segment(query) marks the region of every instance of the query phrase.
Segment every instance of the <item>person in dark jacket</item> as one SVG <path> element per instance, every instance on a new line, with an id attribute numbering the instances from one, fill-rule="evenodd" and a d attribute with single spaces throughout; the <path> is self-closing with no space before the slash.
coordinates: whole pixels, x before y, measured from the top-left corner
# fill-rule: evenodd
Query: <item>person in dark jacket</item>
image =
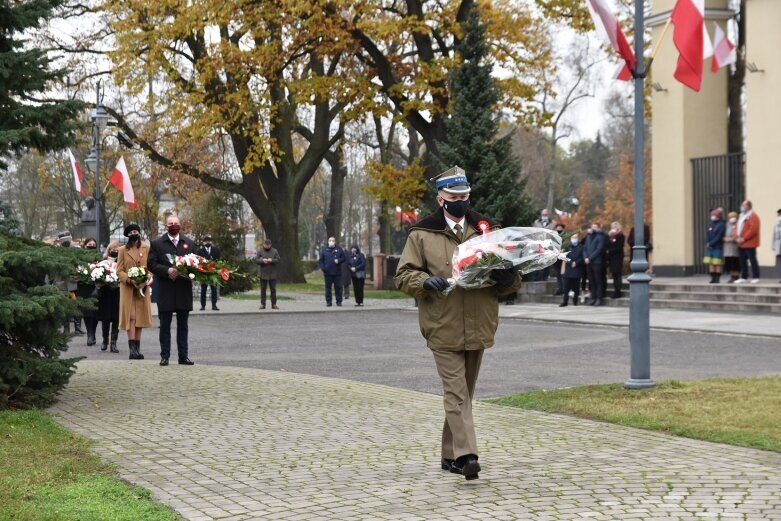
<path id="1" fill-rule="evenodd" d="M 567 260 L 564 266 L 564 272 L 563 277 L 564 285 L 563 300 L 559 307 L 568 307 L 569 295 L 571 291 L 573 294 L 573 305 L 578 305 L 580 289 L 580 281 L 585 270 L 585 266 L 583 252 L 583 245 L 580 243 L 578 234 L 573 234 L 570 239 L 570 243 L 569 247 L 566 251 Z"/>
<path id="2" fill-rule="evenodd" d="M 613 292 L 611 298 L 617 299 L 622 297 L 622 284 L 624 256 L 625 237 L 622 231 L 621 225 L 617 222 L 613 222 L 608 235 L 607 246 L 607 261 L 613 280 Z"/>
<path id="3" fill-rule="evenodd" d="M 320 252 L 319 265 L 324 274 L 325 286 L 325 298 L 327 307 L 332 307 L 332 285 L 335 293 L 337 306 L 342 306 L 342 266 L 346 261 L 346 257 L 342 248 L 338 246 L 334 237 L 329 237 L 327 246 L 322 248 Z"/>
<path id="4" fill-rule="evenodd" d="M 113 287 L 105 285 L 98 289 L 98 305 L 97 318 L 101 321 L 102 331 L 102 342 L 101 351 L 105 351 L 110 348 L 110 353 L 118 353 L 117 344 L 119 329 L 119 317 L 120 291 L 119 287 Z M 107 246 L 104 258 L 117 263 L 120 245 L 117 241 L 113 241 Z"/>
<path id="5" fill-rule="evenodd" d="M 84 310 L 82 313 L 86 329 L 87 337 L 87 346 L 92 346 L 96 344 L 97 310 Z M 89 299 L 97 296 L 96 285 L 79 281 L 76 288 L 76 296 L 83 299 Z M 87 238 L 84 243 L 84 249 L 95 251 L 97 250 L 97 241 L 93 238 Z"/>
<path id="6" fill-rule="evenodd" d="M 177 316 L 177 336 L 178 364 L 183 365 L 194 365 L 188 356 L 188 326 L 189 314 L 193 307 L 193 283 L 187 276 L 180 274 L 171 261 L 171 257 L 184 255 L 195 252 L 195 244 L 192 239 L 180 234 L 180 222 L 178 217 L 171 215 L 166 220 L 167 233 L 152 241 L 147 265 L 158 281 L 158 314 L 160 322 L 159 333 L 161 352 L 161 367 L 169 364 L 171 338 L 170 329 L 174 312 Z"/>
<path id="7" fill-rule="evenodd" d="M 196 254 L 208 260 L 218 260 L 221 258 L 219 249 L 212 244 L 212 236 L 208 234 L 204 236 L 204 243 L 198 250 Z M 206 298 L 207 288 L 210 288 L 211 294 L 211 306 L 213 311 L 220 311 L 217 306 L 218 294 L 218 286 L 216 285 L 201 284 L 200 299 L 201 306 L 199 310 L 204 311 L 206 307 Z"/>
<path id="8" fill-rule="evenodd" d="M 349 300 L 350 296 L 350 287 L 352 283 L 352 273 L 347 262 L 342 264 L 342 278 L 343 296 L 343 300 Z M 349 253 L 345 252 L 346 259 L 350 260 L 349 259 Z"/>
<path id="9" fill-rule="evenodd" d="M 354 287 L 355 306 L 363 306 L 366 262 L 366 257 L 360 250 L 357 244 L 351 245 L 351 251 L 348 256 L 347 263 L 352 281 L 353 289 Z"/>
<path id="10" fill-rule="evenodd" d="M 719 283 L 724 261 L 724 239 L 726 231 L 726 225 L 723 219 L 723 211 L 719 207 L 710 211 L 710 222 L 706 232 L 706 247 L 703 262 L 709 266 L 709 271 L 711 279 L 709 283 Z"/>
<path id="11" fill-rule="evenodd" d="M 593 222 L 591 228 L 592 232 L 588 236 L 585 241 L 584 248 L 584 260 L 588 274 L 591 296 L 590 305 L 598 306 L 602 304 L 601 297 L 603 290 L 602 268 L 604 261 L 604 256 L 606 241 L 605 235 L 601 228 L 600 222 Z"/>
<path id="12" fill-rule="evenodd" d="M 277 249 L 273 248 L 271 240 L 265 239 L 262 247 L 255 255 L 254 262 L 259 265 L 259 274 L 261 286 L 261 301 L 260 310 L 266 309 L 266 301 L 267 289 L 270 289 L 270 294 L 272 309 L 278 310 L 276 289 L 277 277 L 277 266 L 281 259 Z"/>
<path id="13" fill-rule="evenodd" d="M 557 283 L 557 291 L 553 294 L 557 296 L 564 294 L 564 285 L 562 273 L 562 259 L 557 259 L 553 266 L 553 270 L 556 277 Z M 561 236 L 563 235 L 565 226 L 561 223 L 557 223 L 555 228 L 556 232 Z"/>

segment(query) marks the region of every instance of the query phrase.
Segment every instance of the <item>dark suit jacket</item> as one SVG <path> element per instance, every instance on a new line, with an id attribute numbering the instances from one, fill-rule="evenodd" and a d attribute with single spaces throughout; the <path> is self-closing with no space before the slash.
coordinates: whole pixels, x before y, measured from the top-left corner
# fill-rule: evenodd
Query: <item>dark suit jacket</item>
<path id="1" fill-rule="evenodd" d="M 210 249 L 211 253 L 208 253 L 204 244 L 197 250 L 196 254 L 201 256 L 209 260 L 217 260 L 221 259 L 220 252 L 216 246 L 212 244 Z"/>
<path id="2" fill-rule="evenodd" d="M 184 255 L 195 252 L 195 244 L 192 239 L 181 234 L 176 248 L 173 244 L 166 233 L 160 237 L 151 242 L 148 260 L 148 267 L 156 277 L 158 289 L 157 303 L 159 312 L 184 311 L 191 311 L 193 307 L 193 282 L 185 276 L 180 276 L 172 281 L 168 274 L 168 269 L 173 266 L 167 255 Z"/>
<path id="3" fill-rule="evenodd" d="M 592 264 L 602 264 L 604 258 L 606 241 L 606 237 L 604 233 L 600 231 L 601 232 L 593 232 L 586 237 L 584 243 L 584 253 L 583 251 L 584 258 L 588 258 Z"/>

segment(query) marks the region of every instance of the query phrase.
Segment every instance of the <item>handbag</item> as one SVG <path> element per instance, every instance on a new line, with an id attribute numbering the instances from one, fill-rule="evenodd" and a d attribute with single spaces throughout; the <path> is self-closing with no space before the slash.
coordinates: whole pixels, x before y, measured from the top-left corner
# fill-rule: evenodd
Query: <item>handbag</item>
<path id="1" fill-rule="evenodd" d="M 365 277 L 365 271 L 363 270 L 359 270 L 354 273 L 356 279 L 364 279 Z"/>

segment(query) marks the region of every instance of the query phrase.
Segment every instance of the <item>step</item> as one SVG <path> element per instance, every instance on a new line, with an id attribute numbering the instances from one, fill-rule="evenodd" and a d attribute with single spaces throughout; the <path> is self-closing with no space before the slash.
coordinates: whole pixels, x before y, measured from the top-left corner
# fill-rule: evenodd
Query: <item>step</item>
<path id="1" fill-rule="evenodd" d="M 781 303 L 768 303 L 746 302 L 669 299 L 658 299 L 652 297 L 649 302 L 651 308 L 658 309 L 676 309 L 696 311 L 708 311 L 741 312 L 769 314 L 781 314 Z M 520 303 L 534 303 L 559 304 L 563 301 L 561 296 L 545 295 L 536 295 L 532 297 L 520 293 L 516 301 Z M 628 296 L 620 299 L 613 299 L 607 298 L 602 300 L 602 305 L 612 307 L 628 307 L 630 302 Z"/>
<path id="2" fill-rule="evenodd" d="M 781 284 L 766 284 L 762 283 L 754 284 L 727 284 L 723 283 L 717 284 L 695 284 L 659 283 L 651 282 L 650 286 L 652 291 L 656 290 L 661 291 L 703 292 L 734 294 L 748 294 L 759 293 L 774 294 L 781 297 Z"/>
<path id="3" fill-rule="evenodd" d="M 681 300 L 704 301 L 728 302 L 764 303 L 769 304 L 781 304 L 781 294 L 762 292 L 722 292 L 690 291 L 666 290 L 660 291 L 652 286 L 650 293 L 651 299 L 662 300 Z"/>

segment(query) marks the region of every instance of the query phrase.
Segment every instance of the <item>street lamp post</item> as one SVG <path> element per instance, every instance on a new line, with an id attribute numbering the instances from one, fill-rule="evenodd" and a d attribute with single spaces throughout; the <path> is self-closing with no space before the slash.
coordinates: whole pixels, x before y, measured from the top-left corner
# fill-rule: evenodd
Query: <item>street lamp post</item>
<path id="1" fill-rule="evenodd" d="M 644 0 L 635 0 L 635 43 L 636 67 L 634 73 L 634 110 L 634 197 L 635 203 L 634 226 L 635 233 L 630 266 L 632 272 L 628 279 L 630 284 L 630 306 L 629 327 L 630 353 L 630 377 L 623 386 L 630 389 L 640 389 L 652 387 L 656 384 L 650 379 L 650 320 L 649 285 L 651 278 L 646 272 L 648 266 L 644 234 L 644 81 L 648 71 L 643 69 L 644 37 Z"/>
<path id="2" fill-rule="evenodd" d="M 91 113 L 90 119 L 93 124 L 93 145 L 90 153 L 86 160 L 89 169 L 95 173 L 96 179 L 95 195 L 96 213 L 96 232 L 95 236 L 98 247 L 101 248 L 100 225 L 102 193 L 100 175 L 100 164 L 101 136 L 108 124 L 109 116 L 105 108 L 102 103 L 103 98 L 102 83 L 99 79 L 96 88 L 96 106 Z"/>

